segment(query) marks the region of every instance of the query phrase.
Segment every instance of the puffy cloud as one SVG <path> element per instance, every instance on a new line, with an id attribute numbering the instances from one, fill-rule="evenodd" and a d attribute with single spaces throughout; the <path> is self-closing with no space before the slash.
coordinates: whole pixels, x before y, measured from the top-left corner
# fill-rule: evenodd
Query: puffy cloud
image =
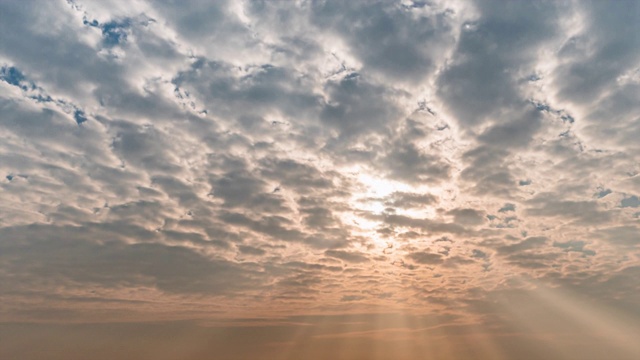
<path id="1" fill-rule="evenodd" d="M 548 239 L 544 237 L 531 237 L 524 240 L 514 244 L 501 246 L 497 249 L 499 253 L 503 254 L 507 254 L 518 253 L 525 250 L 529 250 L 538 247 L 540 247 L 547 243 Z"/>
<path id="2" fill-rule="evenodd" d="M 359 263 L 368 262 L 369 258 L 364 253 L 358 252 L 354 252 L 338 250 L 328 250 L 324 252 L 326 256 L 332 257 L 343 260 L 347 262 L 354 263 Z"/>
<path id="3" fill-rule="evenodd" d="M 5 265 L 4 280 L 13 290 L 36 291 L 44 279 L 59 286 L 69 286 L 73 283 L 91 287 L 147 286 L 153 285 L 164 291 L 178 293 L 199 293 L 222 294 L 241 290 L 248 286 L 258 286 L 255 270 L 230 262 L 222 258 L 209 257 L 183 246 L 171 246 L 160 243 L 157 235 L 141 228 L 119 224 L 85 224 L 81 227 L 34 225 L 4 228 L 2 234 L 13 241 L 2 243 L 2 261 Z M 122 241 L 128 238 L 134 238 L 144 242 L 129 244 Z M 118 232 L 112 231 L 113 226 L 119 228 Z M 175 234 L 171 239 L 176 240 Z"/>
<path id="4" fill-rule="evenodd" d="M 481 224 L 485 222 L 484 212 L 469 208 L 464 208 L 460 209 L 455 209 L 448 212 L 449 215 L 453 215 L 455 223 L 459 224 L 472 226 Z"/>
<path id="5" fill-rule="evenodd" d="M 419 264 L 435 265 L 440 264 L 443 262 L 441 254 L 431 253 L 423 251 L 424 252 L 417 252 L 411 253 L 406 257 Z"/>

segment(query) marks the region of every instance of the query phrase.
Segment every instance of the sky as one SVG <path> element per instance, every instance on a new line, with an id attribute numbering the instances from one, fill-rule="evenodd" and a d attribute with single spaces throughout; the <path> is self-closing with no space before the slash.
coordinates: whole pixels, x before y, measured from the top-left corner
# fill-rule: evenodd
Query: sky
<path id="1" fill-rule="evenodd" d="M 0 2 L 0 359 L 126 359 L 405 360 L 520 359 L 630 360 L 640 358 L 640 130 L 640 1 L 306 1 L 36 0 Z"/>

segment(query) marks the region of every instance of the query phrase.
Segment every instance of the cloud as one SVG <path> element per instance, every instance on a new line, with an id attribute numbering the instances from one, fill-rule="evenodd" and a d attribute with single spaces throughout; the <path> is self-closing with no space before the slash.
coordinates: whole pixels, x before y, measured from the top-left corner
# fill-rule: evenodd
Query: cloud
<path id="1" fill-rule="evenodd" d="M 530 237 L 518 243 L 509 245 L 505 245 L 497 248 L 498 253 L 503 254 L 507 254 L 518 253 L 522 251 L 533 249 L 542 246 L 547 243 L 548 239 L 545 237 Z"/>
<path id="2" fill-rule="evenodd" d="M 404 208 L 419 207 L 436 203 L 437 199 L 434 195 L 430 194 L 411 193 L 401 192 L 394 192 L 385 198 L 385 205 L 396 207 Z"/>
<path id="3" fill-rule="evenodd" d="M 586 249 L 584 248 L 586 244 L 584 241 L 578 241 L 572 240 L 574 241 L 560 242 L 554 242 L 552 246 L 563 249 L 568 252 L 572 251 L 575 252 L 580 252 L 588 256 L 592 256 L 596 254 L 595 251 Z"/>
<path id="4" fill-rule="evenodd" d="M 455 209 L 448 212 L 449 215 L 453 215 L 455 223 L 464 225 L 473 226 L 480 225 L 485 222 L 485 217 L 484 212 L 469 208 L 463 208 L 461 209 Z"/>
<path id="5" fill-rule="evenodd" d="M 379 314 L 382 310 L 407 314 L 405 323 L 390 315 L 398 329 L 381 331 L 342 323 L 344 332 L 389 343 L 426 334 L 467 341 L 442 348 L 467 350 L 469 344 L 485 344 L 486 358 L 520 358 L 503 339 L 540 339 L 562 322 L 546 315 L 550 328 L 535 314 L 573 314 L 578 307 L 556 311 L 548 303 L 524 301 L 528 293 L 562 306 L 558 293 L 585 297 L 601 305 L 584 307 L 608 321 L 632 314 L 637 310 L 638 211 L 640 188 L 640 91 L 637 4 L 632 2 L 421 2 L 273 2 L 195 1 L 188 5 L 172 1 L 73 2 L 0 2 L 0 288 L 0 318 L 20 322 L 77 322 L 174 320 L 231 321 L 247 332 L 243 317 L 292 322 L 307 314 Z M 591 318 L 584 312 L 565 329 L 573 344 L 591 346 L 593 338 L 582 325 Z M 450 315 L 437 324 L 418 325 L 424 312 Z M 301 335 L 315 341 L 328 333 L 314 317 L 318 331 Z M 293 345 L 291 356 L 304 359 L 309 354 Z M 610 352 L 577 351 L 566 352 L 596 357 Z M 541 349 L 536 358 L 558 358 Z M 389 350 L 397 359 L 416 357 Z"/>
<path id="6" fill-rule="evenodd" d="M 515 204 L 509 203 L 507 203 L 499 209 L 498 212 L 511 212 L 515 211 L 516 207 Z"/>
<path id="7" fill-rule="evenodd" d="M 416 145 L 411 143 L 401 143 L 393 144 L 392 150 L 387 156 L 385 160 L 386 164 L 391 177 L 397 179 L 408 182 L 440 182 L 448 179 L 450 175 L 451 169 L 450 165 L 435 156 L 431 156 L 423 150 L 416 147 Z"/>
<path id="8" fill-rule="evenodd" d="M 418 264 L 436 265 L 443 263 L 442 255 L 424 251 L 411 253 L 406 257 Z"/>
<path id="9" fill-rule="evenodd" d="M 598 231 L 599 236 L 616 245 L 625 246 L 632 246 L 637 245 L 640 241 L 640 229 L 635 226 L 630 225 L 626 226 L 620 226 L 605 228 Z"/>
<path id="10" fill-rule="evenodd" d="M 196 293 L 223 294 L 239 291 L 251 284 L 258 285 L 255 271 L 220 258 L 212 258 L 181 246 L 169 246 L 154 242 L 158 235 L 143 229 L 119 224 L 108 225 L 86 224 L 82 227 L 34 225 L 23 227 L 3 228 L 3 236 L 13 240 L 2 244 L 2 263 L 6 265 L 5 283 L 10 282 L 13 289 L 35 290 L 39 282 L 48 277 L 53 285 L 61 286 L 75 283 L 84 286 L 110 287 L 155 285 L 162 291 L 177 293 Z M 143 243 L 129 244 L 122 241 L 131 238 L 147 241 Z M 112 227 L 120 228 L 116 236 Z"/>
<path id="11" fill-rule="evenodd" d="M 266 251 L 260 248 L 244 245 L 239 245 L 238 247 L 239 251 L 243 254 L 260 256 L 265 254 L 267 252 Z"/>
<path id="12" fill-rule="evenodd" d="M 431 14 L 420 14 L 419 9 L 404 8 L 395 4 L 355 4 L 341 4 L 326 2 L 320 2 L 313 5 L 310 14 L 312 23 L 321 29 L 336 32 L 341 39 L 346 42 L 351 54 L 363 63 L 363 70 L 379 73 L 391 79 L 408 81 L 412 82 L 422 79 L 434 70 L 435 60 L 441 57 L 441 52 L 449 46 L 453 39 L 452 28 L 455 22 L 449 10 L 445 8 L 433 8 Z M 415 46 L 422 43 L 430 43 L 429 47 Z M 354 18 L 359 20 L 354 23 Z"/>
<path id="13" fill-rule="evenodd" d="M 324 255 L 331 257 L 343 260 L 350 263 L 361 263 L 370 261 L 366 254 L 359 252 L 352 252 L 340 250 L 327 250 Z"/>
<path id="14" fill-rule="evenodd" d="M 542 203 L 542 207 L 534 207 L 526 209 L 527 214 L 534 216 L 559 217 L 574 219 L 587 223 L 600 223 L 607 222 L 610 218 L 611 214 L 609 212 L 601 211 L 599 203 L 592 201 L 560 201 L 548 200 Z M 534 204 L 539 203 L 536 199 L 531 203 Z"/>
<path id="15" fill-rule="evenodd" d="M 356 301 L 361 300 L 365 298 L 364 296 L 354 295 L 346 295 L 341 298 L 341 301 L 346 302 Z"/>

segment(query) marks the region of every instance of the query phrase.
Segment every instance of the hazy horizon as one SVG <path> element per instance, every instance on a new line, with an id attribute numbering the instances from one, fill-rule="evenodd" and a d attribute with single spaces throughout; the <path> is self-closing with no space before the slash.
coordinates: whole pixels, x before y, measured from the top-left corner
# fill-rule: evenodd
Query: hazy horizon
<path id="1" fill-rule="evenodd" d="M 407 360 L 519 359 L 638 360 L 640 354 L 640 1 L 306 1 L 35 0 L 0 2 L 0 358 L 28 360 L 124 359 Z"/>

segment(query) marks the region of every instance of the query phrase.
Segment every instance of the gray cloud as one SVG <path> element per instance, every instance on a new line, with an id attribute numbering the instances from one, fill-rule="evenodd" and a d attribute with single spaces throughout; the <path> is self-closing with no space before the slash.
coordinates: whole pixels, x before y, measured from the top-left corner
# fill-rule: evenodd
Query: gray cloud
<path id="1" fill-rule="evenodd" d="M 447 214 L 452 215 L 454 218 L 455 223 L 464 225 L 473 226 L 480 225 L 485 222 L 485 217 L 484 212 L 469 208 L 464 208 L 460 209 L 455 209 L 448 212 Z"/>
<path id="2" fill-rule="evenodd" d="M 368 262 L 369 258 L 364 253 L 358 252 L 354 252 L 339 250 L 328 250 L 324 252 L 326 256 L 337 258 L 351 263 L 359 263 Z"/>
<path id="3" fill-rule="evenodd" d="M 442 255 L 434 253 L 423 251 L 421 252 L 415 252 L 408 255 L 407 257 L 416 263 L 420 264 L 435 265 L 443 263 Z"/>
<path id="4" fill-rule="evenodd" d="M 504 254 L 508 254 L 515 253 L 540 247 L 547 243 L 548 239 L 544 237 L 530 237 L 522 241 L 511 245 L 507 245 L 501 246 L 497 248 L 498 253 Z"/>
<path id="5" fill-rule="evenodd" d="M 441 53 L 452 41 L 453 17 L 449 9 L 435 9 L 429 14 L 414 12 L 412 8 L 405 8 L 395 4 L 369 3 L 341 3 L 319 2 L 312 5 L 311 20 L 319 28 L 337 32 L 342 39 L 347 42 L 350 50 L 365 65 L 364 70 L 373 70 L 393 79 L 413 82 L 422 79 L 434 70 L 435 60 L 441 57 Z M 415 46 L 429 42 L 430 46 Z M 354 23 L 354 18 L 363 20 Z"/>
<path id="6" fill-rule="evenodd" d="M 450 175 L 451 169 L 450 165 L 443 161 L 439 157 L 430 155 L 422 149 L 417 148 L 415 144 L 399 142 L 393 145 L 392 150 L 385 159 L 386 167 L 390 173 L 390 177 L 408 182 L 439 182 L 448 179 Z"/>
<path id="7" fill-rule="evenodd" d="M 640 229 L 635 226 L 618 226 L 616 227 L 611 227 L 602 229 L 598 231 L 598 234 L 603 237 L 610 242 L 616 245 L 627 246 L 634 246 L 640 243 Z"/>
<path id="8" fill-rule="evenodd" d="M 430 194 L 411 193 L 401 192 L 394 192 L 385 198 L 385 205 L 396 207 L 404 208 L 419 207 L 436 203 L 437 199 L 434 195 Z"/>
<path id="9" fill-rule="evenodd" d="M 585 223 L 600 223 L 607 222 L 610 218 L 611 214 L 609 212 L 601 211 L 598 203 L 591 201 L 561 201 L 547 200 L 543 202 L 542 207 L 530 208 L 526 210 L 527 213 L 534 216 L 560 217 L 572 219 L 576 219 Z M 538 203 L 538 201 L 534 199 L 533 204 Z"/>
<path id="10" fill-rule="evenodd" d="M 184 247 L 164 245 L 152 242 L 129 244 L 119 241 L 125 237 L 152 240 L 157 237 L 152 233 L 143 229 L 115 224 L 120 230 L 115 239 L 110 226 L 87 224 L 83 227 L 60 227 L 36 225 L 3 229 L 3 237 L 12 238 L 11 242 L 2 242 L 2 262 L 5 266 L 5 280 L 17 288 L 38 286 L 38 281 L 48 280 L 59 286 L 74 282 L 86 286 L 129 286 L 156 285 L 160 290 L 178 293 L 191 292 L 217 294 L 241 291 L 246 286 L 256 286 L 256 272 L 220 258 L 210 258 Z M 95 239 L 92 243 L 88 238 Z"/>

